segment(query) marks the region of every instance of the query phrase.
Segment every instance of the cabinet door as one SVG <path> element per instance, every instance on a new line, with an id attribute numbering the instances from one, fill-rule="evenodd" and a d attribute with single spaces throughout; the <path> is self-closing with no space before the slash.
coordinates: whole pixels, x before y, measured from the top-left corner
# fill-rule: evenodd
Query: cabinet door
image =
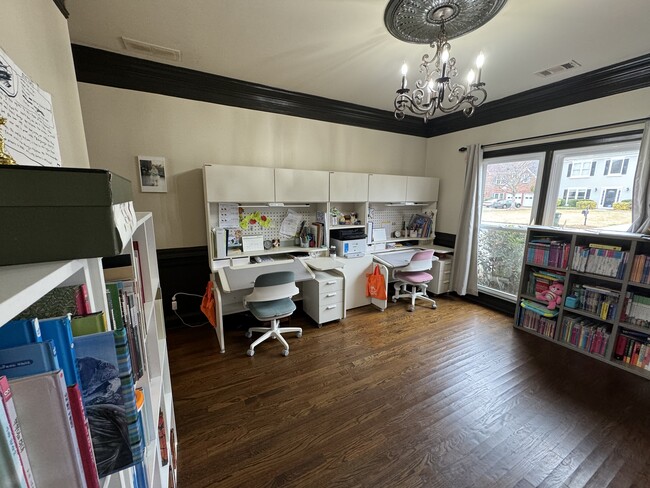
<path id="1" fill-rule="evenodd" d="M 240 166 L 218 165 L 204 166 L 205 189 L 208 202 L 265 203 L 274 201 L 274 168 Z"/>
<path id="2" fill-rule="evenodd" d="M 329 193 L 329 172 L 323 171 L 285 169 L 275 168 L 275 201 L 285 203 L 327 202 Z"/>
<path id="3" fill-rule="evenodd" d="M 408 176 L 407 180 L 406 201 L 415 202 L 433 202 L 438 200 L 439 179 L 430 177 L 418 177 Z"/>
<path id="4" fill-rule="evenodd" d="M 406 201 L 407 176 L 391 175 L 371 174 L 369 177 L 369 196 L 368 200 L 371 202 L 402 202 Z"/>
<path id="5" fill-rule="evenodd" d="M 368 181 L 369 175 L 365 173 L 331 172 L 329 176 L 329 200 L 332 202 L 364 202 L 368 201 Z"/>

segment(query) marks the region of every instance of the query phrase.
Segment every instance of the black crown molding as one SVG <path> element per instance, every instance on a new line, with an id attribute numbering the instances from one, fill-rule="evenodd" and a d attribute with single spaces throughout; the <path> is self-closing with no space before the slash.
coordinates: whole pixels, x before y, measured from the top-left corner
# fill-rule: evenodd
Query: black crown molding
<path id="1" fill-rule="evenodd" d="M 650 86 L 650 54 L 645 55 L 554 83 L 484 104 L 469 119 L 460 112 L 436 118 L 425 125 L 420 118 L 409 116 L 401 121 L 396 120 L 391 112 L 285 90 L 114 53 L 94 48 L 72 44 L 77 81 L 82 82 L 176 97 L 365 128 L 421 137 L 431 137 L 490 124 Z"/>
<path id="2" fill-rule="evenodd" d="M 650 54 L 641 56 L 538 88 L 529 90 L 482 105 L 469 119 L 459 112 L 435 119 L 428 126 L 427 137 L 433 137 L 457 131 L 464 130 L 562 107 L 650 86 Z"/>
<path id="3" fill-rule="evenodd" d="M 65 0 L 54 0 L 54 2 L 61 12 L 66 19 L 70 18 L 69 17 L 69 13 L 66 7 L 65 6 Z"/>
<path id="4" fill-rule="evenodd" d="M 420 118 L 411 117 L 399 122 L 391 112 L 285 90 L 137 58 L 88 47 L 72 44 L 77 81 L 82 82 L 146 92 L 212 103 L 311 119 L 371 129 L 425 137 L 427 129 Z"/>

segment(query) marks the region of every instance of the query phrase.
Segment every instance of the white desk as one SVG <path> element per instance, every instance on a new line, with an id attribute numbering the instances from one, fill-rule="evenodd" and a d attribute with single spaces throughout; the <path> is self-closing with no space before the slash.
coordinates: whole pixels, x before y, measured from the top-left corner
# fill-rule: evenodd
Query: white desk
<path id="1" fill-rule="evenodd" d="M 222 267 L 212 274 L 213 290 L 216 308 L 215 327 L 221 353 L 225 353 L 225 343 L 223 321 L 223 316 L 244 311 L 243 298 L 250 293 L 257 277 L 263 274 L 279 271 L 293 271 L 296 283 L 315 279 L 315 275 L 310 266 L 310 260 L 316 269 L 325 267 L 333 270 L 342 266 L 334 260 L 329 258 L 301 259 L 287 258 L 257 263 Z"/>

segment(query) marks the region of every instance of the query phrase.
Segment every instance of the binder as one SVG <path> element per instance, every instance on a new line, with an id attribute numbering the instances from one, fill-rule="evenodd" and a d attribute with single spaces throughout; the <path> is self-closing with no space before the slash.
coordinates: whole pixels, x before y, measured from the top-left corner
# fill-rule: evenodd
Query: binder
<path id="1" fill-rule="evenodd" d="M 225 258 L 227 255 L 227 232 L 225 228 L 217 227 L 213 229 L 214 235 L 214 241 L 216 257 L 219 258 Z"/>

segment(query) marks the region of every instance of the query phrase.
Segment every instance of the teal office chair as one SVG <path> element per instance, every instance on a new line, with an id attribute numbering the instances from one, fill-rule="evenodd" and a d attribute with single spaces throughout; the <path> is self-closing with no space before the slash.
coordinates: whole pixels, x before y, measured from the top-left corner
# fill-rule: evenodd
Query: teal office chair
<path id="1" fill-rule="evenodd" d="M 424 250 L 415 253 L 407 266 L 400 268 L 394 272 L 394 276 L 397 280 L 394 284 L 394 294 L 391 300 L 395 303 L 399 298 L 409 298 L 411 302 L 407 309 L 410 312 L 414 311 L 416 299 L 428 301 L 433 309 L 437 308 L 436 302 L 428 296 L 426 291 L 428 283 L 433 280 L 433 276 L 426 272 L 431 269 L 433 261 L 439 260 L 434 254 L 434 250 Z"/>
<path id="2" fill-rule="evenodd" d="M 255 347 L 262 342 L 271 337 L 278 340 L 284 347 L 282 354 L 286 357 L 289 353 L 289 346 L 282 333 L 295 332 L 297 337 L 302 337 L 302 329 L 298 327 L 279 327 L 280 319 L 291 315 L 296 308 L 291 298 L 299 292 L 295 284 L 295 275 L 290 270 L 259 275 L 255 281 L 253 292 L 244 298 L 244 304 L 258 321 L 271 321 L 271 327 L 250 327 L 246 333 L 246 337 L 251 338 L 253 332 L 260 332 L 264 334 L 253 342 L 247 352 L 247 356 L 253 356 Z"/>

